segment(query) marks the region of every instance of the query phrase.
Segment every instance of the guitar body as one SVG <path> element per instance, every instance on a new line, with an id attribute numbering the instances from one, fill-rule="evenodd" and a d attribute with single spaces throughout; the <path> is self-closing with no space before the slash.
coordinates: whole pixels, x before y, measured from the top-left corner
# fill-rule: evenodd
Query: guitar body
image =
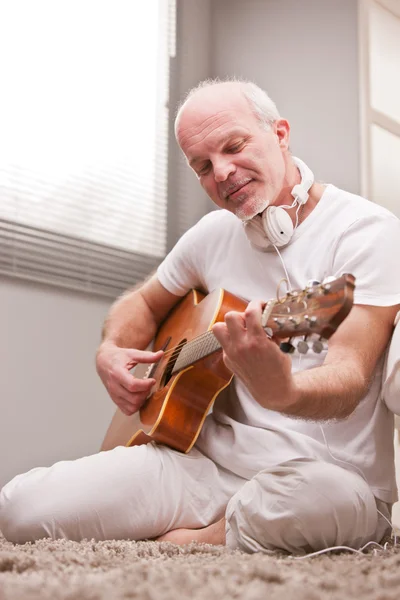
<path id="1" fill-rule="evenodd" d="M 244 311 L 248 303 L 222 289 L 218 289 L 206 296 L 196 290 L 189 293 L 173 310 L 158 330 L 153 347 L 154 351 L 163 349 L 165 354 L 162 360 L 154 366 L 150 376 L 157 380 L 152 393 L 139 411 L 140 428 L 126 444 L 130 446 L 146 443 L 153 441 L 164 444 L 183 452 L 189 452 L 196 440 L 206 417 L 216 397 L 230 382 L 233 376 L 223 362 L 221 349 L 195 361 L 175 374 L 171 373 L 180 350 L 186 343 L 209 331 L 214 323 L 224 320 L 225 314 L 230 311 Z M 135 377 L 146 376 L 147 365 L 138 365 L 135 369 Z"/>
<path id="2" fill-rule="evenodd" d="M 101 450 L 108 450 L 120 444 L 130 446 L 153 442 L 164 444 L 183 452 L 189 452 L 197 439 L 204 421 L 216 397 L 230 382 L 233 376 L 223 362 L 222 349 L 211 330 L 214 323 L 225 320 L 225 314 L 230 311 L 244 312 L 248 302 L 222 289 L 218 289 L 207 295 L 194 290 L 187 294 L 169 314 L 156 333 L 153 349 L 164 351 L 163 359 L 152 365 L 142 364 L 135 367 L 135 377 L 155 379 L 155 384 L 149 396 L 137 414 L 128 417 L 117 411 L 109 428 Z M 262 312 L 260 324 L 270 337 L 282 342 L 280 346 L 283 352 L 293 352 L 295 348 L 291 342 L 296 338 L 305 338 L 297 344 L 297 351 L 304 353 L 310 350 L 319 353 L 322 349 L 322 340 L 328 340 L 346 317 L 352 308 L 355 279 L 351 274 L 343 274 L 340 278 L 327 280 L 320 284 L 312 283 L 301 290 L 290 291 L 284 296 L 268 300 Z"/>

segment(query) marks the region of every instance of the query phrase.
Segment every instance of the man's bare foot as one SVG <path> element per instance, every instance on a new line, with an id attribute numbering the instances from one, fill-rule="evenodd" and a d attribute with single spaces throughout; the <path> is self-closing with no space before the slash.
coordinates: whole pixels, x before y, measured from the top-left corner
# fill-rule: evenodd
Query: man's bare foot
<path id="1" fill-rule="evenodd" d="M 206 543 L 216 545 L 225 545 L 226 541 L 225 536 L 225 518 L 222 518 L 221 520 L 209 526 L 199 529 L 187 529 L 183 528 L 172 530 L 154 540 L 159 541 L 168 541 L 180 545 L 187 545 L 194 541 L 195 542 Z"/>

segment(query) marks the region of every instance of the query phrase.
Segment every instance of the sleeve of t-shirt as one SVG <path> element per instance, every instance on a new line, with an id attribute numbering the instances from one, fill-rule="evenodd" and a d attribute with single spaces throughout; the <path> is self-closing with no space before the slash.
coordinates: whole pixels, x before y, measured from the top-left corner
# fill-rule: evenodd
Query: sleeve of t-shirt
<path id="1" fill-rule="evenodd" d="M 400 220 L 389 212 L 384 212 L 363 217 L 356 221 L 340 236 L 334 255 L 332 272 L 336 278 L 345 273 L 353 274 L 356 279 L 354 297 L 354 303 L 381 306 L 391 306 L 400 303 L 400 270 L 399 266 L 400 246 Z"/>
<path id="2" fill-rule="evenodd" d="M 202 251 L 202 245 L 205 239 L 205 218 L 203 218 L 182 236 L 157 269 L 157 276 L 161 284 L 170 292 L 179 296 L 183 296 L 190 290 L 195 288 L 207 291 L 205 287 L 203 274 L 204 262 L 204 255 Z"/>

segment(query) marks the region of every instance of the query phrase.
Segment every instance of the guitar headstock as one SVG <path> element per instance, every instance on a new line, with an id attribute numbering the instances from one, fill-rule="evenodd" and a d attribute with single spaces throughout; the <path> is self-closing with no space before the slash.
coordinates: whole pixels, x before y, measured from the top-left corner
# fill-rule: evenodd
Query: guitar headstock
<path id="1" fill-rule="evenodd" d="M 303 289 L 290 292 L 278 299 L 267 302 L 263 312 L 263 326 L 268 329 L 275 338 L 290 338 L 315 334 L 324 339 L 329 339 L 349 313 L 353 304 L 353 294 L 355 286 L 355 277 L 350 274 L 344 274 L 340 278 L 314 285 L 310 285 Z"/>

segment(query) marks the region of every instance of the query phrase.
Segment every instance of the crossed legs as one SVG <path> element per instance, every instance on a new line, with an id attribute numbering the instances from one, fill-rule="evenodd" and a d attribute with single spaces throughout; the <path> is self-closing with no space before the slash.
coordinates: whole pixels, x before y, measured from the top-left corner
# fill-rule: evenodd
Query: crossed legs
<path id="1" fill-rule="evenodd" d="M 223 544 L 249 552 L 254 552 L 279 548 L 292 553 L 307 552 L 338 545 L 345 545 L 358 548 L 370 540 L 380 541 L 388 526 L 379 516 L 375 498 L 365 481 L 358 475 L 335 465 L 307 458 L 289 461 L 260 472 L 248 481 L 221 469 L 195 449 L 187 456 L 160 446 L 150 445 L 132 448 L 120 447 L 75 461 L 62 461 L 49 468 L 37 468 L 13 479 L 0 493 L 0 529 L 8 540 L 21 543 L 47 537 L 77 540 L 85 539 L 159 539 L 184 544 L 194 541 L 216 544 Z M 388 507 L 380 502 L 380 510 L 389 515 Z"/>

